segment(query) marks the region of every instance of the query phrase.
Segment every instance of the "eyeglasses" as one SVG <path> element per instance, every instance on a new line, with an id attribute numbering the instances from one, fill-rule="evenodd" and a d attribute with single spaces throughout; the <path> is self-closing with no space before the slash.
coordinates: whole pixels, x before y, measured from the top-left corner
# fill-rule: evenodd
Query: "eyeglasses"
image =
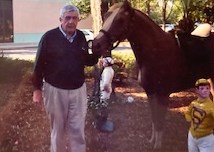
<path id="1" fill-rule="evenodd" d="M 64 19 L 66 21 L 70 21 L 71 19 L 75 21 L 77 21 L 79 18 L 76 16 L 65 16 Z"/>

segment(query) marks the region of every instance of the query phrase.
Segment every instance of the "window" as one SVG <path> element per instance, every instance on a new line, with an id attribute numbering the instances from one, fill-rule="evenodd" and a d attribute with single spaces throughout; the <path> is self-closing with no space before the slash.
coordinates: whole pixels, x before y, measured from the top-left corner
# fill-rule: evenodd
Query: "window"
<path id="1" fill-rule="evenodd" d="M 0 0 L 0 43 L 13 42 L 13 15 L 12 4 L 12 0 Z"/>

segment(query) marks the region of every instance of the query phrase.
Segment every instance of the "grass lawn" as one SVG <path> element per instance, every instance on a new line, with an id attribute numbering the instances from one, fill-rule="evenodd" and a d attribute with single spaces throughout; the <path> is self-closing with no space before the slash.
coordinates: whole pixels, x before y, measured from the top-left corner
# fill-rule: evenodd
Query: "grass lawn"
<path id="1" fill-rule="evenodd" d="M 0 93 L 0 107 L 6 104 L 10 96 L 12 96 L 15 91 L 16 90 L 24 75 L 27 71 L 31 71 L 32 67 L 33 67 L 33 63 L 29 61 L 19 60 L 14 60 L 7 58 L 1 57 L 0 60 Z"/>

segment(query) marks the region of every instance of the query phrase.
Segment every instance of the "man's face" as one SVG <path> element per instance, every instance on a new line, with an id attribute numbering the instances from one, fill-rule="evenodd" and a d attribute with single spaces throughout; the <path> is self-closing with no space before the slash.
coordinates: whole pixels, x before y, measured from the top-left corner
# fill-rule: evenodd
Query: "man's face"
<path id="1" fill-rule="evenodd" d="M 206 86 L 200 86 L 197 88 L 197 92 L 199 96 L 199 97 L 204 98 L 205 98 L 209 97 L 210 93 L 210 86 L 208 85 L 204 85 Z"/>
<path id="2" fill-rule="evenodd" d="M 63 16 L 64 17 L 60 17 L 60 21 L 62 26 L 62 28 L 67 35 L 73 35 L 76 29 L 77 25 L 77 24 L 79 21 L 79 17 L 77 12 L 65 12 Z"/>

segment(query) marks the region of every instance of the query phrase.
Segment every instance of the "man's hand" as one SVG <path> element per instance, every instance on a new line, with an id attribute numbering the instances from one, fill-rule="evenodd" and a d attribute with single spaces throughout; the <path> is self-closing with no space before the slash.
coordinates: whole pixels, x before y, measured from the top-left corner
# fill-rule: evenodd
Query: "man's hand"
<path id="1" fill-rule="evenodd" d="M 42 91 L 40 90 L 36 90 L 34 91 L 33 92 L 33 102 L 38 103 L 40 103 L 43 99 L 42 95 Z"/>

